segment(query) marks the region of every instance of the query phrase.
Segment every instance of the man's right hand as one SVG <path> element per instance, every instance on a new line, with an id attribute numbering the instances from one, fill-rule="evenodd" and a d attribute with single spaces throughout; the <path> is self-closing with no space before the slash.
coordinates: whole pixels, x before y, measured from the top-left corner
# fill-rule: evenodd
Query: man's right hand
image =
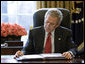
<path id="1" fill-rule="evenodd" d="M 15 59 L 20 56 L 23 56 L 24 55 L 22 51 L 17 51 L 14 57 L 14 59 Z"/>

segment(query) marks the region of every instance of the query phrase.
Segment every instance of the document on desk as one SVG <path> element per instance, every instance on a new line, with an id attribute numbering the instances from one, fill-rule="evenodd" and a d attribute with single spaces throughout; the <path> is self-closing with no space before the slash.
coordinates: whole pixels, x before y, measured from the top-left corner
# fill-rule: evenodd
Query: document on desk
<path id="1" fill-rule="evenodd" d="M 16 60 L 21 61 L 25 61 L 28 60 L 26 61 L 31 60 L 42 60 L 44 58 L 42 56 L 37 54 L 32 54 L 34 55 L 25 55 L 21 56 L 18 58 L 16 58 Z"/>
<path id="2" fill-rule="evenodd" d="M 37 54 L 27 55 L 21 56 L 18 58 L 15 59 L 19 61 L 23 61 L 23 60 L 25 61 L 28 60 L 26 61 L 31 60 L 53 60 L 57 59 L 55 60 L 60 59 L 65 59 L 64 55 L 63 57 L 61 53 L 50 53 L 48 54 Z"/>
<path id="3" fill-rule="evenodd" d="M 62 55 L 61 53 L 52 53 L 50 54 L 40 54 L 43 58 L 47 60 L 52 59 L 50 60 L 54 59 L 52 60 L 57 59 L 67 59 L 63 56 Z"/>

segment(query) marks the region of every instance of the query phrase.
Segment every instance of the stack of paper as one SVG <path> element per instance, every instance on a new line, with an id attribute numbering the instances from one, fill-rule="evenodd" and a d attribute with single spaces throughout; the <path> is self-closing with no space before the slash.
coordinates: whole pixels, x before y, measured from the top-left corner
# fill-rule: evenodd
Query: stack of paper
<path id="1" fill-rule="evenodd" d="M 63 57 L 61 53 L 52 53 L 50 54 L 39 54 L 27 55 L 20 56 L 19 58 L 15 58 L 19 61 L 26 60 L 28 61 L 29 60 L 48 60 L 61 59 L 65 59 L 64 55 Z"/>

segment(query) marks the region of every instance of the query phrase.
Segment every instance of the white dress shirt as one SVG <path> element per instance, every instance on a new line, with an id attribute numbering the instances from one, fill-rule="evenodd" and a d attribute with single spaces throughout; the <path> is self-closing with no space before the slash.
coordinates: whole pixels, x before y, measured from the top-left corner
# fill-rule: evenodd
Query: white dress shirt
<path id="1" fill-rule="evenodd" d="M 51 39 L 52 49 L 52 53 L 54 53 L 54 34 L 55 30 L 51 32 Z M 45 36 L 44 43 L 44 47 L 45 49 L 46 40 L 48 36 L 48 32 L 45 32 Z"/>

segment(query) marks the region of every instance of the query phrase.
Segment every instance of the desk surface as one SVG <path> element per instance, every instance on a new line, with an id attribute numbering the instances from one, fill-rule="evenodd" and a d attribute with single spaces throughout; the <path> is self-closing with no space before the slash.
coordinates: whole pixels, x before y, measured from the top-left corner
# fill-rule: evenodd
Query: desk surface
<path id="1" fill-rule="evenodd" d="M 1 63 L 84 63 L 84 59 L 76 58 L 75 58 L 71 60 L 56 60 L 44 61 L 46 60 L 42 61 L 18 61 L 15 59 L 13 59 L 14 55 L 1 55 Z"/>

